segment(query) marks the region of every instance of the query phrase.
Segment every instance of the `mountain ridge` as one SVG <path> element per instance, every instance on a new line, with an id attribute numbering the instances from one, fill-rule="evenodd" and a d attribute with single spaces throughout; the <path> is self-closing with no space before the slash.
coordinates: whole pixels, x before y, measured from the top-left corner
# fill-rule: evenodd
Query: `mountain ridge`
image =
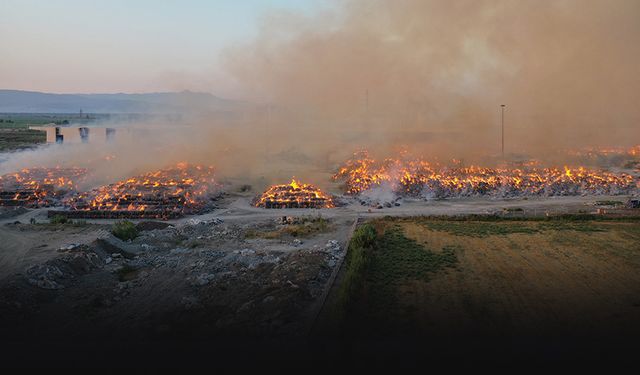
<path id="1" fill-rule="evenodd" d="M 22 90 L 0 89 L 0 112 L 7 113 L 76 113 L 81 110 L 86 113 L 181 113 L 197 111 L 232 111 L 247 106 L 246 102 L 222 98 L 209 93 L 187 91 L 175 92 L 127 93 L 90 93 L 64 94 Z"/>

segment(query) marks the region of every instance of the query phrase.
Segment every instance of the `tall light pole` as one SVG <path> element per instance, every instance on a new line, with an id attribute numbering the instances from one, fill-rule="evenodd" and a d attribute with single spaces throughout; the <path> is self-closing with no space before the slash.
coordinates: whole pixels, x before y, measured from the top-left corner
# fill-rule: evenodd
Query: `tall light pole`
<path id="1" fill-rule="evenodd" d="M 502 158 L 504 159 L 504 112 L 506 105 L 502 104 L 501 105 L 501 125 L 502 133 L 501 131 L 502 136 L 501 147 Z"/>

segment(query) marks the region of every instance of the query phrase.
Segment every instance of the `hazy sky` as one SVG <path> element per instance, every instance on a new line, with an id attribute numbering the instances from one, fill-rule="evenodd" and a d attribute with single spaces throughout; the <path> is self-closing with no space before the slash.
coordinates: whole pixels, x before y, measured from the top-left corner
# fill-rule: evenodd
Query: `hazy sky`
<path id="1" fill-rule="evenodd" d="M 0 88 L 68 93 L 85 92 L 137 92 L 182 90 L 186 89 L 232 95 L 228 79 L 215 68 L 221 51 L 226 47 L 255 38 L 264 15 L 273 10 L 312 13 L 327 4 L 320 0 L 191 0 L 187 1 L 169 0 L 105 0 L 101 1 L 81 0 L 0 0 Z"/>

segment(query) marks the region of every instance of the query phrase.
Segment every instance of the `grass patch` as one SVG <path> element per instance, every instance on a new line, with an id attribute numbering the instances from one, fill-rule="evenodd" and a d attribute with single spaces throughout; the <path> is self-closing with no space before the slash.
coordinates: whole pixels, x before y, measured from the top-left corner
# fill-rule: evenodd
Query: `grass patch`
<path id="1" fill-rule="evenodd" d="M 531 234 L 540 232 L 536 227 L 521 223 L 508 222 L 506 223 L 463 221 L 420 221 L 420 223 L 431 230 L 442 231 L 459 236 L 486 237 L 496 235 L 505 235 L 517 233 Z"/>
<path id="2" fill-rule="evenodd" d="M 566 214 L 550 216 L 539 216 L 531 217 L 525 216 L 509 217 L 509 216 L 473 214 L 453 216 L 440 215 L 412 217 L 398 217 L 386 216 L 382 219 L 387 222 L 413 222 L 417 223 L 442 221 L 447 222 L 471 222 L 475 221 L 480 222 L 545 222 L 568 221 L 572 222 L 579 221 L 596 221 L 619 222 L 640 222 L 640 215 L 622 217 L 580 213 L 576 214 Z"/>
<path id="3" fill-rule="evenodd" d="M 388 225 L 382 219 L 359 227 L 350 241 L 345 261 L 345 275 L 338 292 L 338 310 L 355 319 L 362 317 L 384 319 L 391 311 L 396 303 L 398 288 L 412 281 L 428 281 L 433 273 L 449 267 L 455 267 L 458 261 L 456 254 L 461 249 L 456 246 L 446 246 L 438 252 L 432 251 L 404 235 L 402 228 L 397 225 Z"/>
<path id="4" fill-rule="evenodd" d="M 112 116 L 108 114 L 86 114 L 87 116 L 80 118 L 77 113 L 0 113 L 0 128 L 28 128 L 29 126 L 50 125 L 65 125 L 69 124 L 74 125 L 93 123 L 105 119 L 107 119 Z"/>
<path id="5" fill-rule="evenodd" d="M 281 231 L 277 230 L 269 231 L 264 231 L 253 229 L 248 229 L 245 233 L 245 238 L 250 239 L 260 238 L 265 239 L 277 239 L 282 238 L 283 235 Z"/>
<path id="6" fill-rule="evenodd" d="M 123 221 L 119 221 L 113 224 L 112 231 L 113 235 L 122 240 L 126 241 L 135 239 L 138 235 L 138 231 L 135 225 L 129 221 L 125 220 Z"/>
<path id="7" fill-rule="evenodd" d="M 427 332 L 439 332 L 438 319 L 449 311 L 460 308 L 466 316 L 491 324 L 505 317 L 504 308 L 512 309 L 505 322 L 505 327 L 510 329 L 511 317 L 521 313 L 520 306 L 513 308 L 511 298 L 504 300 L 487 298 L 486 286 L 503 285 L 514 291 L 536 282 L 536 274 L 525 274 L 526 270 L 544 273 L 546 282 L 562 283 L 567 276 L 591 277 L 590 281 L 597 282 L 611 273 L 616 281 L 618 276 L 610 267 L 622 267 L 617 269 L 632 281 L 635 267 L 639 266 L 640 246 L 640 224 L 636 219 L 604 220 L 597 215 L 597 221 L 588 220 L 584 215 L 562 217 L 510 220 L 501 219 L 473 220 L 467 217 L 447 218 L 414 217 L 410 218 L 385 218 L 368 222 L 376 231 L 375 239 L 370 247 L 357 246 L 357 236 L 350 242 L 344 269 L 344 282 L 340 283 L 332 301 L 337 305 L 339 301 L 344 304 L 342 319 L 334 323 L 344 337 L 367 338 L 411 336 L 423 329 Z M 586 267 L 597 270 L 592 277 L 584 272 Z M 585 291 L 596 292 L 585 282 Z M 555 297 L 562 304 L 565 295 Z M 537 307 L 524 304 L 522 308 Z M 445 231 L 454 235 L 442 233 L 435 230 Z"/>
<path id="8" fill-rule="evenodd" d="M 328 219 L 318 216 L 316 217 L 307 217 L 300 219 L 298 223 L 284 225 L 274 230 L 265 230 L 250 229 L 245 232 L 245 238 L 278 239 L 293 237 L 308 237 L 320 233 L 325 233 L 333 230 L 333 226 Z"/>
<path id="9" fill-rule="evenodd" d="M 0 151 L 9 151 L 30 148 L 46 142 L 46 132 L 22 128 L 0 128 Z"/>
<path id="10" fill-rule="evenodd" d="M 575 231 L 588 233 L 591 232 L 607 232 L 607 228 L 594 222 L 583 220 L 558 220 L 532 220 L 532 223 L 522 222 L 517 222 L 506 220 L 502 222 L 481 221 L 477 222 L 473 221 L 422 221 L 421 224 L 426 226 L 429 230 L 443 231 L 457 236 L 484 237 L 500 235 L 521 234 L 532 234 L 539 233 L 543 231 Z"/>
<path id="11" fill-rule="evenodd" d="M 66 227 L 84 227 L 89 226 L 94 224 L 87 223 L 86 220 L 72 220 L 63 215 L 55 215 L 50 218 L 48 222 L 39 222 L 34 218 L 30 218 L 30 224 L 35 226 L 33 228 L 48 229 L 52 229 L 49 227 L 59 228 L 63 229 Z"/>
<path id="12" fill-rule="evenodd" d="M 54 215 L 50 220 L 50 224 L 54 224 L 54 225 L 71 223 L 71 219 L 70 221 L 66 216 L 62 215 Z"/>
<path id="13" fill-rule="evenodd" d="M 367 266 L 370 260 L 370 252 L 375 243 L 377 235 L 375 228 L 369 224 L 364 224 L 355 230 L 348 247 L 345 259 L 345 274 L 338 293 L 338 310 L 344 312 L 354 296 L 362 287 Z"/>
<path id="14" fill-rule="evenodd" d="M 638 246 L 640 249 L 640 225 L 636 224 L 634 225 L 623 226 L 616 228 L 618 229 L 620 234 L 624 236 L 625 238 L 638 239 Z"/>
<path id="15" fill-rule="evenodd" d="M 423 226 L 430 230 L 447 232 L 454 235 L 484 238 L 495 235 L 524 234 L 532 234 L 550 231 L 572 231 L 586 233 L 606 232 L 611 230 L 614 223 L 622 223 L 629 224 L 631 228 L 636 224 L 640 223 L 640 216 L 630 216 L 614 217 L 586 214 L 567 214 L 558 216 L 542 217 L 502 217 L 495 215 L 430 216 L 414 217 L 403 218 L 386 216 L 378 222 L 391 223 L 415 223 Z M 632 228 L 628 230 L 633 232 Z"/>
<path id="16" fill-rule="evenodd" d="M 582 222 L 550 221 L 537 224 L 539 229 L 546 231 L 574 231 L 587 233 L 596 232 L 605 232 L 609 230 L 602 226 L 592 222 Z"/>
<path id="17" fill-rule="evenodd" d="M 449 246 L 445 247 L 439 252 L 431 251 L 415 241 L 405 236 L 401 228 L 396 225 L 385 230 L 378 240 L 372 257 L 370 271 L 367 281 L 370 291 L 386 291 L 389 287 L 394 288 L 409 281 L 416 280 L 428 281 L 429 275 L 446 267 L 453 267 L 457 261 L 455 252 L 457 248 Z"/>

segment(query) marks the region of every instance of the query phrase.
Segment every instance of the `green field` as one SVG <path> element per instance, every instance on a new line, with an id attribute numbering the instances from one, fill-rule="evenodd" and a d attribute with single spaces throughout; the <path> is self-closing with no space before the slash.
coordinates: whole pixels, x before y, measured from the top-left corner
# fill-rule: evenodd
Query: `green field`
<path id="1" fill-rule="evenodd" d="M 84 124 L 92 122 L 108 115 L 83 114 L 81 118 L 79 114 L 61 114 L 53 113 L 49 114 L 45 113 L 40 114 L 22 113 L 0 113 L 0 129 L 14 128 L 23 129 L 33 125 L 58 124 L 58 125 L 71 124 Z"/>
<path id="2" fill-rule="evenodd" d="M 0 152 L 24 149 L 33 147 L 46 142 L 46 133 L 42 131 L 26 129 L 6 128 L 0 128 Z"/>
<path id="3" fill-rule="evenodd" d="M 3 114 L 0 114 L 0 152 L 12 151 L 34 147 L 38 145 L 46 142 L 46 133 L 42 131 L 28 129 L 29 126 L 36 125 L 42 125 L 51 123 L 65 121 L 56 115 L 42 115 L 20 114 Z"/>
<path id="4" fill-rule="evenodd" d="M 362 226 L 375 232 L 374 239 L 363 245 L 357 231 L 349 248 L 342 274 L 328 300 L 329 306 L 323 313 L 322 324 L 356 339 L 397 336 L 426 337 L 445 337 L 472 334 L 543 335 L 549 332 L 571 335 L 614 334 L 640 331 L 640 297 L 640 222 L 636 218 L 605 220 L 567 218 L 504 220 L 475 217 L 463 219 L 431 218 L 389 218 L 371 220 Z M 600 321 L 596 332 L 592 321 Z"/>
<path id="5" fill-rule="evenodd" d="M 51 124 L 63 125 L 70 124 L 86 124 L 96 120 L 96 115 L 86 115 L 82 118 L 77 114 L 31 114 L 9 113 L 0 113 L 0 152 L 20 150 L 21 149 L 31 148 L 46 142 L 46 133 L 42 131 L 34 130 L 29 129 L 29 126 L 37 126 Z"/>

